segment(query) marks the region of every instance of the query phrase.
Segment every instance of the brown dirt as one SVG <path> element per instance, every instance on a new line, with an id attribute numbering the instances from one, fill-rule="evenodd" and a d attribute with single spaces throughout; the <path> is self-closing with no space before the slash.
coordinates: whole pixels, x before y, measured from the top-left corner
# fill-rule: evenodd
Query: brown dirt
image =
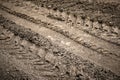
<path id="1" fill-rule="evenodd" d="M 94 19 L 94 21 L 102 21 L 102 22 L 107 24 L 108 25 L 113 25 L 120 28 L 120 23 L 119 25 L 120 21 L 119 23 L 120 19 L 120 3 L 114 2 L 106 3 L 102 2 L 98 3 L 95 1 L 94 1 L 91 3 L 87 2 L 89 1 L 77 0 L 61 0 L 63 1 L 59 0 L 60 1 L 56 0 L 45 1 L 43 0 L 27 0 L 25 1 L 30 1 L 34 3 L 39 6 L 42 4 L 45 4 L 46 6 L 50 5 L 54 6 L 51 8 L 63 9 L 63 11 L 69 12 L 73 14 L 87 17 L 87 16 L 91 18 L 92 19 Z M 77 10 L 80 12 L 75 12 Z M 71 3 L 73 4 L 70 4 Z"/>
<path id="2" fill-rule="evenodd" d="M 120 46 L 107 41 L 101 39 L 90 34 L 77 29 L 73 27 L 69 27 L 69 25 L 66 25 L 58 20 L 50 19 L 51 18 L 45 16 L 44 9 L 39 13 L 34 11 L 34 7 L 31 8 L 26 6 L 25 7 L 16 5 L 16 7 L 9 7 L 8 6 L 11 6 L 11 2 L 7 7 L 6 9 L 1 8 L 0 11 L 0 44 L 0 64 L 1 62 L 0 71 L 0 79 L 5 80 L 118 80 L 120 79 L 119 60 L 119 48 Z M 67 1 L 66 1 L 67 4 L 69 2 Z M 74 3 L 71 5 L 74 6 Z M 71 7 L 68 4 L 69 8 Z M 71 3 L 72 0 L 69 1 Z"/>

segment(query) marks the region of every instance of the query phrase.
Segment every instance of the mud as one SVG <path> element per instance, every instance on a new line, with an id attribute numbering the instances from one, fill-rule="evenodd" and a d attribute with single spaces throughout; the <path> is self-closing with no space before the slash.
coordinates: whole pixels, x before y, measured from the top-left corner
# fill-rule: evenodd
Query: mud
<path id="1" fill-rule="evenodd" d="M 15 7 L 11 9 L 6 7 L 5 8 L 6 4 L 2 5 L 2 3 L 1 2 L 0 9 L 0 61 L 1 65 L 0 66 L 0 79 L 5 80 L 119 80 L 120 78 L 119 72 L 120 70 L 115 70 L 114 67 L 119 68 L 119 40 L 119 34 L 117 34 L 117 42 L 113 41 L 112 43 L 110 39 L 104 39 L 98 36 L 93 35 L 88 32 L 81 29 L 75 28 L 75 26 L 70 24 L 64 25 L 66 20 L 65 21 L 62 17 L 54 16 L 49 14 L 52 14 L 48 12 L 47 13 L 48 9 L 46 9 L 46 15 L 45 13 L 44 15 L 45 11 L 41 12 L 39 17 L 36 11 L 36 13 L 32 13 L 32 10 L 31 13 L 32 15 L 27 14 L 29 13 L 24 13 L 24 9 L 32 9 L 35 8 L 36 10 L 40 9 L 33 6 L 31 7 L 33 8 L 27 7 L 22 7 L 26 5 L 26 1 L 25 4 L 18 1 L 18 3 L 10 1 L 11 2 L 7 4 L 15 3 L 16 9 Z M 111 6 L 111 3 L 100 3 L 102 4 L 94 3 L 95 7 L 97 5 L 98 5 L 95 9 L 92 5 L 93 3 L 88 3 L 84 1 L 71 1 L 73 0 L 68 1 L 58 1 L 54 0 L 48 2 L 44 1 L 38 1 L 31 1 L 38 5 L 42 5 L 43 3 L 44 2 L 43 9 L 44 10 L 45 10 L 44 6 L 47 4 L 48 5 L 54 2 L 56 2 L 53 6 L 53 8 L 57 6 L 59 8 L 64 7 L 64 10 L 70 11 L 76 6 L 80 4 L 81 4 L 81 9 L 86 12 L 84 13 L 88 16 L 88 12 L 93 10 L 102 12 L 102 15 L 107 14 L 107 16 L 112 14 L 119 16 L 119 14 L 114 14 L 115 12 L 116 11 L 110 12 L 111 8 L 116 8 L 117 3 L 113 3 Z M 96 55 L 100 55 L 102 56 L 104 60 L 100 61 L 98 61 L 97 57 L 93 56 L 93 52 L 95 56 Z M 73 46 L 75 50 L 69 50 L 73 48 L 64 46 L 65 44 L 69 46 L 70 46 L 71 42 L 76 44 Z M 78 51 L 75 49 L 77 45 L 83 46 L 80 52 L 76 53 Z M 53 34 L 57 34 L 58 37 L 62 37 L 59 39 L 55 39 L 59 41 L 57 41 L 56 42 L 54 38 L 58 38 L 52 35 Z M 110 61 L 111 61 L 116 62 L 117 65 L 115 66 L 110 63 Z M 89 53 L 83 50 L 89 50 L 91 55 L 87 56 L 88 54 Z M 70 41 L 70 43 L 66 43 L 64 41 Z M 61 5 L 56 5 L 59 3 L 58 2 L 63 4 Z M 37 29 L 31 29 L 32 26 Z M 26 26 L 24 22 L 21 21 L 28 21 L 26 22 Z M 104 7 L 105 7 L 105 11 L 102 11 Z M 44 35 L 44 31 L 46 31 L 46 35 Z M 84 52 L 85 56 L 81 56 Z M 91 57 L 92 55 L 94 59 L 90 59 Z M 51 33 L 51 36 L 46 36 Z M 13 11 L 18 8 L 19 10 Z M 102 18 L 108 18 L 103 16 Z M 30 26 L 30 28 L 28 24 L 32 24 Z M 104 63 L 104 61 L 109 63 Z M 106 64 L 110 64 L 108 65 L 106 67 Z M 110 10 L 107 8 L 110 7 Z M 37 18 L 34 15 L 36 14 Z M 61 40 L 63 41 L 61 43 L 60 40 Z M 109 62 L 109 60 L 106 59 L 111 59 Z M 40 30 L 41 28 L 41 32 L 39 32 Z M 89 39 L 91 40 L 87 40 L 87 38 Z M 97 60 L 95 61 L 91 61 L 93 60 Z M 119 27 L 118 24 L 117 27 Z M 85 7 L 88 6 L 90 7 Z M 99 22 L 97 19 L 96 20 Z M 81 35 L 84 34 L 83 36 Z M 102 45 L 105 44 L 107 45 Z"/>
<path id="2" fill-rule="evenodd" d="M 104 70 L 105 69 L 100 68 L 100 67 L 93 64 L 88 61 L 84 60 L 81 58 L 76 56 L 69 52 L 64 49 L 50 43 L 50 41 L 42 36 L 30 30 L 26 29 L 23 27 L 14 23 L 15 22 L 10 21 L 6 19 L 1 16 L 2 19 L 1 19 L 0 23 L 4 28 L 9 30 L 16 35 L 20 36 L 21 38 L 29 41 L 32 43 L 36 44 L 36 46 L 40 46 L 41 48 L 45 50 L 45 52 L 51 52 L 55 57 L 59 56 L 61 57 L 60 62 L 61 63 L 57 62 L 51 64 L 54 64 L 56 68 L 60 69 L 60 73 L 62 68 L 63 69 L 66 69 L 61 71 L 65 71 L 60 74 L 64 74 L 64 76 L 67 76 L 72 77 L 68 79 L 75 79 L 79 76 L 86 76 L 83 79 L 83 80 L 87 78 L 88 80 L 90 76 L 91 78 L 96 79 L 94 78 L 99 79 L 101 80 L 106 79 L 111 80 L 118 79 L 120 78 L 112 73 L 112 72 Z M 76 68 L 75 72 L 71 72 L 71 68 L 70 67 Z M 50 62 L 52 62 L 51 58 L 49 62 L 49 60 L 48 58 L 49 63 Z M 48 56 L 51 53 L 47 53 Z M 77 67 L 79 69 L 76 69 Z M 87 76 L 84 75 L 86 74 Z M 80 68 L 80 72 L 79 70 Z M 82 68 L 82 72 L 81 70 Z M 108 76 L 109 74 L 109 78 Z M 64 67 L 66 68 L 63 68 Z M 74 73 L 76 74 L 73 74 Z"/>
<path id="3" fill-rule="evenodd" d="M 94 19 L 94 21 L 103 21 L 101 22 L 105 23 L 109 25 L 113 25 L 116 26 L 120 28 L 119 25 L 120 27 L 119 22 L 120 20 L 119 15 L 120 17 L 119 11 L 120 13 L 119 6 L 120 4 L 116 2 L 106 3 L 102 2 L 98 3 L 100 1 L 96 2 L 98 1 L 94 1 L 90 3 L 89 2 L 88 0 L 85 1 L 83 0 L 78 1 L 80 0 L 71 1 L 73 0 L 69 1 L 63 1 L 65 0 L 61 1 L 55 1 L 57 0 L 48 1 L 40 0 L 42 1 L 37 0 L 39 1 L 31 1 L 34 3 L 39 6 L 42 4 L 45 4 L 45 6 L 52 5 L 52 8 L 63 9 L 63 11 L 67 11 L 74 14 L 78 15 L 85 16 L 86 19 L 87 17 L 87 16 L 92 18 L 90 19 Z M 79 12 L 80 13 L 75 13 L 76 9 L 77 10 L 81 11 L 81 13 Z M 73 5 L 75 6 L 69 4 L 74 2 L 75 3 L 77 3 Z M 30 1 L 32 0 L 28 0 L 26 1 Z M 68 3 L 68 7 L 67 5 Z M 63 5 L 64 4 L 66 5 Z M 94 14 L 96 15 L 93 15 Z"/>

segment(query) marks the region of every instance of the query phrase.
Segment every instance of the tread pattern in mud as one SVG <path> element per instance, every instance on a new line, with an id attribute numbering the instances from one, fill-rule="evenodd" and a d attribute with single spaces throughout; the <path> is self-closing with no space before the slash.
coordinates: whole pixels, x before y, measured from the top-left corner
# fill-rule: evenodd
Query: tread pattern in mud
<path id="1" fill-rule="evenodd" d="M 104 1 L 100 3 L 96 2 L 98 1 L 89 0 L 91 1 L 87 0 L 73 0 L 75 1 L 71 0 L 64 0 L 60 1 L 56 0 L 47 1 L 41 0 L 40 1 L 38 0 L 34 1 L 30 0 L 24 0 L 26 1 L 30 1 L 35 4 L 39 6 L 40 6 L 40 5 L 44 7 L 49 8 L 50 5 L 52 9 L 56 8 L 57 9 L 61 9 L 65 12 L 68 12 L 73 14 L 77 14 L 81 16 L 85 16 L 86 19 L 87 15 L 89 17 L 92 19 L 100 21 L 103 20 L 101 21 L 109 25 L 110 25 L 109 21 L 110 22 L 114 23 L 112 24 L 118 27 L 120 26 L 118 23 L 119 23 L 119 9 L 120 11 L 119 7 L 119 3 L 115 2 L 111 3 L 104 3 Z M 98 14 L 97 13 L 98 10 L 100 13 L 100 15 Z M 113 15 L 114 13 L 114 17 Z M 94 14 L 96 15 L 93 15 Z M 105 14 L 107 15 L 104 15 Z"/>
<path id="2" fill-rule="evenodd" d="M 77 34 L 72 33 L 68 30 L 65 30 L 57 26 L 54 26 L 53 24 L 45 22 L 43 22 L 40 20 L 34 19 L 34 18 L 24 14 L 13 11 L 8 8 L 4 7 L 5 6 L 0 5 L 2 9 L 9 13 L 19 17 L 27 20 L 36 24 L 40 24 L 38 25 L 43 26 L 57 32 L 67 37 L 81 45 L 83 45 L 85 47 L 97 52 L 98 53 L 103 55 L 108 56 L 112 58 L 114 55 L 115 59 L 114 57 L 115 60 L 119 60 L 119 56 L 120 57 L 118 54 L 108 51 L 110 50 L 105 49 L 102 47 L 98 46 L 95 44 L 88 42 L 84 41 L 86 40 L 81 40 L 81 36 L 80 38 Z"/>
<path id="3" fill-rule="evenodd" d="M 76 56 L 70 52 L 52 43 L 51 42 L 50 40 L 45 38 L 45 37 L 40 35 L 35 32 L 34 32 L 29 29 L 27 29 L 22 26 L 18 25 L 15 23 L 1 16 L 0 17 L 0 24 L 5 30 L 6 31 L 2 30 L 1 32 L 0 39 L 0 41 L 2 41 L 4 48 L 0 50 L 5 51 L 3 50 L 8 51 L 9 54 L 16 57 L 17 60 L 22 60 L 25 62 L 26 60 L 31 63 L 31 66 L 33 66 L 35 70 L 42 72 L 46 71 L 45 73 L 41 73 L 41 76 L 48 77 L 48 80 L 50 77 L 50 80 L 62 79 L 76 80 L 80 80 L 80 79 L 84 80 L 88 79 L 105 80 L 115 80 L 120 79 L 120 77 L 111 72 L 112 71 L 106 70 L 104 69 L 99 66 L 95 65 L 92 63 L 86 60 L 84 60 L 80 57 Z M 38 53 L 41 51 L 36 50 L 35 51 L 36 47 L 41 49 L 44 53 Z M 9 33 L 6 32 L 11 32 Z M 37 61 L 35 60 L 38 59 Z M 28 45 L 29 43 L 29 47 Z M 5 45 L 7 46 L 4 46 Z M 36 52 L 37 51 L 39 52 Z"/>
<path id="4" fill-rule="evenodd" d="M 83 31 L 91 35 L 97 37 L 95 38 L 99 38 L 103 40 L 111 43 L 112 44 L 116 44 L 114 45 L 120 46 L 119 41 L 119 35 L 118 33 L 118 37 L 114 38 L 114 39 L 113 41 L 112 36 L 108 36 L 104 37 L 100 36 L 102 35 L 101 33 L 105 34 L 103 33 L 105 32 L 101 32 L 99 29 L 97 33 L 95 32 L 94 34 L 94 31 L 92 32 L 91 33 L 89 29 L 87 30 L 82 29 L 82 31 Z M 31 17 L 21 13 L 19 13 L 15 11 L 13 11 L 8 8 L 4 6 L 0 5 L 2 10 L 3 10 L 9 13 L 17 16 L 25 19 L 34 23 L 43 25 L 47 26 L 45 25 L 50 23 L 42 22 L 41 20 L 37 20 Z M 81 29 L 77 27 L 77 29 L 80 29 L 81 31 Z M 107 37 L 112 37 L 110 38 L 105 38 Z M 100 35 L 99 34 L 100 31 Z M 62 19 L 62 18 L 61 17 L 61 19 Z M 86 23 L 85 22 L 85 24 L 86 24 Z M 96 30 L 97 32 L 97 29 Z M 112 35 L 112 34 L 111 33 L 111 35 Z M 105 36 L 105 35 L 104 34 L 104 36 Z"/>
<path id="5" fill-rule="evenodd" d="M 107 16 L 103 16 L 102 17 L 102 13 L 100 13 L 101 15 L 97 14 L 93 15 L 94 14 L 90 12 L 93 12 L 94 12 L 94 8 L 93 11 L 91 11 L 91 9 L 93 5 L 92 6 L 90 2 L 89 4 L 86 0 L 86 2 L 79 1 L 77 2 L 77 0 L 73 2 L 75 2 L 76 2 L 76 5 L 72 7 L 68 7 L 64 8 L 64 6 L 66 5 L 72 3 L 72 1 L 66 1 L 66 2 L 63 0 L 63 3 L 59 4 L 57 2 L 55 3 L 59 5 L 55 5 L 53 4 L 53 5 L 57 10 L 52 13 L 50 14 L 53 15 L 54 15 L 55 12 L 57 13 L 59 10 L 61 13 L 61 14 L 57 14 L 58 17 L 61 17 L 62 14 L 63 13 L 66 12 L 66 9 L 69 13 L 70 12 L 72 13 L 67 16 L 71 15 L 75 15 L 79 17 L 81 16 L 81 19 L 83 19 L 83 23 L 85 24 L 78 26 L 84 31 L 90 34 L 100 38 L 108 41 L 114 43 L 119 44 L 119 41 L 112 40 L 111 41 L 112 37 L 117 37 L 115 38 L 119 39 L 119 34 L 115 33 L 113 29 L 112 32 L 109 32 L 105 31 L 106 29 L 104 31 L 104 25 L 102 30 L 102 27 L 100 27 L 97 29 L 91 28 L 91 26 L 92 24 L 92 27 L 94 27 L 93 24 L 97 19 L 97 21 L 101 26 L 103 23 L 104 17 L 105 17 Z M 106 11 L 108 10 L 108 12 L 110 7 L 112 11 L 113 8 L 113 13 L 113 14 L 117 12 L 114 12 L 115 9 L 117 8 L 114 8 L 120 4 L 112 4 L 114 5 L 108 4 L 103 4 L 101 2 L 101 5 L 103 5 Z M 119 19 L 119 18 L 118 14 L 117 17 L 113 19 L 112 18 L 110 22 L 107 18 L 105 23 L 108 24 L 106 23 L 111 23 L 115 21 L 117 22 L 118 21 L 119 23 L 119 20 L 113 20 L 115 19 Z M 98 18 L 94 20 L 95 19 L 89 19 L 91 20 L 88 21 L 92 23 L 89 27 L 89 23 L 88 25 L 86 21 L 87 21 L 87 15 L 86 14 L 91 14 L 89 15 L 88 16 L 91 18 L 91 17 Z M 57 0 L 51 0 L 53 1 L 49 1 L 47 4 L 47 2 L 44 4 L 45 8 L 49 7 L 49 5 L 51 5 L 55 1 Z M 74 18 L 71 23 L 72 24 L 74 25 L 74 23 L 76 28 L 76 23 L 74 22 Z M 84 9 L 83 10 L 83 14 L 81 10 L 83 8 L 85 8 L 85 12 Z M 36 1 L 30 1 L 34 3 L 34 2 L 38 2 Z M 99 12 L 99 7 L 100 8 L 101 8 L 100 6 L 98 7 L 97 5 L 98 9 Z M 61 4 L 66 4 L 63 6 Z M 62 13 L 61 11 L 61 9 L 63 9 Z M 43 2 L 39 3 L 42 4 L 42 3 Z M 95 6 L 97 4 L 96 2 Z M 100 10 L 104 10 L 102 9 L 100 9 Z M 82 25 L 84 27 L 81 27 Z M 84 28 L 85 26 L 86 28 L 86 29 Z M 117 35 L 117 36 L 114 35 L 118 34 Z M 97 11 L 96 8 L 95 10 Z M 115 10 L 118 11 L 120 10 Z M 108 26 L 111 27 L 113 26 Z M 115 26 L 118 27 L 120 26 Z M 48 10 L 50 10 L 49 8 Z M 115 14 L 114 16 L 116 16 Z M 108 40 L 107 38 L 108 36 Z M 69 3 L 66 3 L 67 2 Z M 65 11 L 64 10 L 65 8 Z M 87 11 L 89 12 L 86 12 Z M 100 16 L 97 16 L 98 15 Z M 97 32 L 94 32 L 95 31 Z"/>

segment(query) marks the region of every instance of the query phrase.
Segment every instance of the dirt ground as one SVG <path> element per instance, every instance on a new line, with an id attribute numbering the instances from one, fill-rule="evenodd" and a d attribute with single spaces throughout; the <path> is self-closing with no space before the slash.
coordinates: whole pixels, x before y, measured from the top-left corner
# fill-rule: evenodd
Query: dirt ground
<path id="1" fill-rule="evenodd" d="M 64 21 L 60 21 L 53 18 L 52 19 L 48 17 L 48 12 L 45 8 L 41 7 L 36 8 L 36 4 L 38 5 L 37 6 L 45 2 L 44 4 L 46 4 L 46 1 L 40 0 L 35 0 L 37 1 L 30 0 L 30 2 L 25 0 L 12 0 L 14 1 L 8 0 L 6 3 L 6 0 L 4 1 L 0 1 L 0 56 L 0 80 L 120 80 L 120 46 L 101 38 L 97 37 L 96 36 L 74 27 L 69 25 L 69 24 L 64 23 Z M 107 18 L 107 22 L 111 22 L 108 20 L 113 18 L 108 19 L 108 16 L 111 15 L 119 16 L 118 9 L 118 3 L 100 3 L 102 4 L 95 3 L 93 4 L 98 7 L 94 8 L 92 5 L 93 3 L 80 2 L 78 3 L 82 5 L 81 6 L 80 8 L 85 12 L 86 15 L 92 16 L 88 14 L 92 11 L 101 11 L 102 13 L 101 18 L 102 16 L 103 20 Z M 72 12 L 72 7 L 68 6 L 63 10 L 71 10 Z M 73 2 L 77 2 L 79 0 L 71 1 L 73 0 L 68 1 L 66 0 L 66 4 Z M 56 1 L 57 0 L 51 0 L 47 5 L 48 5 Z M 115 41 L 120 44 L 118 37 Z M 115 18 L 119 23 L 119 18 Z M 59 0 L 54 5 L 58 4 Z M 62 3 L 63 2 L 64 4 L 64 0 L 60 2 Z M 108 14 L 106 16 L 106 18 L 104 14 Z M 65 7 L 63 6 L 58 6 L 61 7 Z M 73 8 L 77 6 L 75 5 Z M 116 10 L 116 6 L 117 4 L 117 8 Z M 110 10 L 114 10 L 113 12 Z M 118 24 L 116 21 L 114 22 Z"/>
<path id="2" fill-rule="evenodd" d="M 53 0 L 49 1 L 39 0 L 28 0 L 26 1 L 31 1 L 37 5 L 40 6 L 42 4 L 51 5 L 54 7 L 52 8 L 64 9 L 62 10 L 68 12 L 82 16 L 89 17 L 95 21 L 102 21 L 102 22 L 107 24 L 108 25 L 113 25 L 120 28 L 119 22 L 120 20 L 120 3 L 118 1 L 114 2 L 107 1 L 105 2 L 106 1 L 102 1 L 96 0 L 98 1 L 92 1 L 90 4 L 88 0 L 77 0 L 73 1 L 71 0 L 71 4 L 73 3 L 73 2 L 77 4 L 74 4 L 74 7 L 73 5 L 68 5 L 68 8 L 67 5 L 68 4 L 70 4 L 70 1 L 68 0 L 68 2 L 64 0 L 60 1 L 60 0 L 59 1 Z M 77 13 L 76 10 L 79 10 Z M 64 4 L 66 5 L 63 5 Z"/>

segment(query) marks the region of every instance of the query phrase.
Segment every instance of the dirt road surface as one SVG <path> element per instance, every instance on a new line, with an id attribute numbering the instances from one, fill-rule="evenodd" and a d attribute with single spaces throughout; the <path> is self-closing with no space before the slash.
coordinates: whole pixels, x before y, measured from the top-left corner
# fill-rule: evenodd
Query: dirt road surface
<path id="1" fill-rule="evenodd" d="M 73 26 L 71 26 L 63 21 L 61 21 L 48 17 L 48 12 L 50 12 L 46 9 L 41 7 L 37 7 L 36 5 L 29 1 L 25 1 L 21 0 L 17 2 L 17 0 L 12 0 L 14 1 L 0 1 L 0 80 L 119 80 L 120 78 L 120 47 L 118 44 L 120 43 L 118 38 L 112 42 L 110 41 L 112 40 L 103 39 L 101 38 L 86 32 Z"/>

